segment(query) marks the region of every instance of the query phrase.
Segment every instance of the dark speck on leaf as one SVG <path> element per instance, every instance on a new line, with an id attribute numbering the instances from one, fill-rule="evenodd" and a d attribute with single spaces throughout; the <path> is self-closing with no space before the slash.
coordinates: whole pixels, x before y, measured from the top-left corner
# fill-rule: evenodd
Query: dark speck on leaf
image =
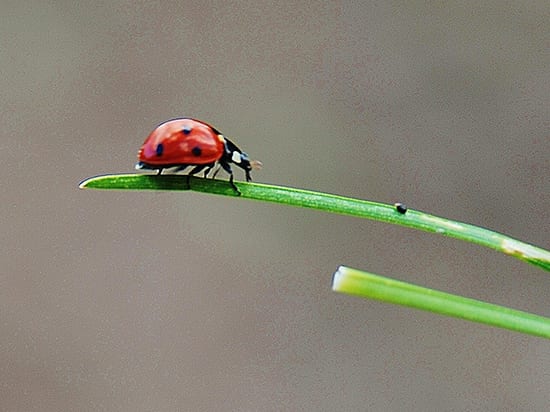
<path id="1" fill-rule="evenodd" d="M 408 210 L 406 205 L 402 203 L 395 203 L 395 207 L 397 212 L 401 214 L 405 214 L 407 211 Z"/>

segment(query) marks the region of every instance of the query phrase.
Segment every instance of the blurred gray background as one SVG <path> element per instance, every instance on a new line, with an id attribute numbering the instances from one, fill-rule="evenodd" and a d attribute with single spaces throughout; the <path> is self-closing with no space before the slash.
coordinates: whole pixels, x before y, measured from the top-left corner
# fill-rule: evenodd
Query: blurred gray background
<path id="1" fill-rule="evenodd" d="M 550 345 L 542 339 L 331 292 L 331 274 L 341 264 L 548 316 L 550 277 L 541 270 L 479 246 L 385 224 L 281 206 L 194 193 L 79 191 L 78 181 L 97 174 L 132 172 L 139 146 L 158 123 L 177 116 L 191 116 L 210 122 L 265 166 L 253 179 L 385 202 L 405 201 L 412 208 L 487 227 L 548 249 L 550 220 L 549 3 L 545 1 L 378 2 L 258 1 L 99 2 L 0 2 L 1 165 L 0 380 L 0 411 L 148 411 L 445 410 L 524 411 L 547 410 L 550 399 Z"/>

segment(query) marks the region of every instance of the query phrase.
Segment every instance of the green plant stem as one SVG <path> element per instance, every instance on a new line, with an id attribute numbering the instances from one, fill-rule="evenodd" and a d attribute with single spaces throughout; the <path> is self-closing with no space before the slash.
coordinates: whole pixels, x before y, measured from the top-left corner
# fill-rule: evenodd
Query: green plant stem
<path id="1" fill-rule="evenodd" d="M 411 284 L 385 277 L 342 266 L 334 273 L 333 284 L 333 290 L 339 292 L 406 306 L 480 323 L 499 327 L 519 332 L 550 339 L 550 319 L 540 316 L 496 305 L 439 291 Z"/>
<path id="2" fill-rule="evenodd" d="M 308 208 L 345 215 L 371 219 L 444 235 L 488 247 L 550 271 L 550 252 L 499 233 L 480 227 L 435 216 L 419 211 L 410 209 L 404 214 L 397 212 L 395 206 L 369 201 L 287 187 L 253 183 L 236 182 L 240 190 L 242 199 L 252 199 Z M 187 177 L 182 175 L 165 175 L 125 174 L 97 176 L 87 179 L 80 184 L 80 188 L 97 189 L 152 190 L 168 190 L 175 191 L 188 190 L 230 196 L 239 197 L 226 181 L 193 177 L 189 178 L 190 188 L 187 184 Z"/>

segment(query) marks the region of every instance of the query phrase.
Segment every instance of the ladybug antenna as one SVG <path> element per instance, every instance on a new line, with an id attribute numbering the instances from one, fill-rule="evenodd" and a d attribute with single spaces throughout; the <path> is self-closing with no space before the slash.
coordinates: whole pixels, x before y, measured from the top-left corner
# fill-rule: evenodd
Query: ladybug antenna
<path id="1" fill-rule="evenodd" d="M 262 168 L 263 164 L 261 161 L 257 160 L 253 160 L 251 161 L 250 162 L 251 168 L 254 170 L 260 170 Z"/>

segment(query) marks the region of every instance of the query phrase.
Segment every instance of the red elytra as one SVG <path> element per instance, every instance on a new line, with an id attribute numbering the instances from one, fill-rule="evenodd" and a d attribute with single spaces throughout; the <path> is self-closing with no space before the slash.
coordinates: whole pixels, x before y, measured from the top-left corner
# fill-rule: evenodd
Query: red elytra
<path id="1" fill-rule="evenodd" d="M 230 162 L 245 170 L 246 181 L 251 181 L 250 173 L 251 169 L 259 169 L 263 165 L 258 161 L 250 161 L 247 154 L 243 152 L 233 143 L 213 127 L 206 123 L 192 118 L 178 118 L 160 124 L 147 138 L 138 152 L 138 161 L 135 169 L 145 169 L 158 170 L 159 175 L 165 169 L 176 167 L 175 172 L 183 170 L 189 166 L 195 166 L 188 174 L 193 175 L 204 170 L 205 178 L 217 162 L 230 176 L 230 184 L 238 192 L 233 182 L 233 174 Z"/>

